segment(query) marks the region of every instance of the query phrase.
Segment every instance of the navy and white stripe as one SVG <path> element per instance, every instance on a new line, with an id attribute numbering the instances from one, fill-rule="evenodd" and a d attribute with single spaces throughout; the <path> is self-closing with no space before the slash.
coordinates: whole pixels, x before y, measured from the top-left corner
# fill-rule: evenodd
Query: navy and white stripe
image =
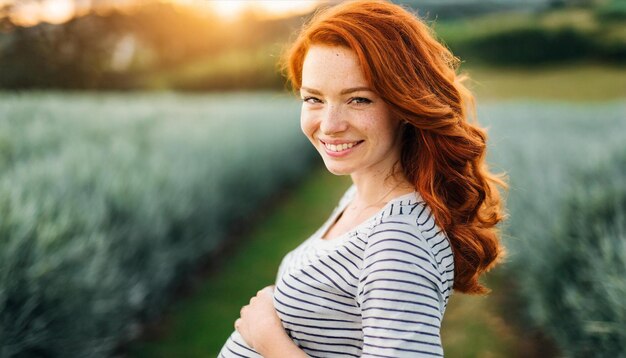
<path id="1" fill-rule="evenodd" d="M 392 200 L 376 215 L 340 237 L 325 241 L 321 237 L 353 198 L 356 190 L 353 185 L 345 194 L 325 224 L 313 235 L 284 257 L 278 271 L 274 299 L 276 309 L 286 331 L 296 344 L 311 357 L 442 357 L 443 353 L 440 336 L 441 323 L 453 285 L 454 263 L 450 243 L 444 232 L 436 225 L 430 210 L 417 191 Z M 247 345 L 238 332 L 234 331 L 220 352 L 220 357 L 262 357 Z"/>

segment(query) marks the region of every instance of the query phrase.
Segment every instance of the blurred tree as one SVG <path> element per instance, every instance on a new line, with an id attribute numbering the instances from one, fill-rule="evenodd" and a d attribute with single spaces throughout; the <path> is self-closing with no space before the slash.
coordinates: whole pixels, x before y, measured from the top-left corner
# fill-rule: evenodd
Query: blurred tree
<path id="1" fill-rule="evenodd" d="M 3 16 L 0 24 L 4 30 L 0 36 L 0 88 L 74 88 L 78 89 L 135 88 L 143 78 L 204 58 L 239 49 L 255 51 L 274 41 L 284 41 L 294 28 L 294 23 L 301 24 L 300 18 L 271 20 L 260 19 L 253 13 L 246 14 L 237 22 L 225 22 L 214 14 L 170 3 L 149 1 L 131 11 L 121 11 L 113 9 L 106 11 L 97 8 L 98 3 L 92 3 L 90 8 L 80 8 L 87 14 L 58 25 L 43 23 L 30 27 L 15 26 L 9 16 Z M 6 5 L 2 10 L 5 15 L 11 12 L 11 5 Z"/>
<path id="2" fill-rule="evenodd" d="M 94 17 L 87 20 L 83 18 L 73 20 L 62 25 L 55 25 L 44 23 L 31 27 L 23 27 L 17 26 L 11 31 L 2 35 L 2 50 L 0 54 L 0 60 L 3 70 L 0 74 L 0 86 L 7 88 L 45 88 L 49 87 L 70 88 L 92 88 L 96 87 L 106 65 L 106 61 L 109 56 L 111 46 L 115 39 L 115 33 L 111 31 L 106 19 Z"/>
<path id="3" fill-rule="evenodd" d="M 11 19 L 9 15 L 13 10 L 13 4 L 10 3 L 0 4 L 0 33 L 5 32 L 11 31 L 14 27 L 15 26 Z"/>

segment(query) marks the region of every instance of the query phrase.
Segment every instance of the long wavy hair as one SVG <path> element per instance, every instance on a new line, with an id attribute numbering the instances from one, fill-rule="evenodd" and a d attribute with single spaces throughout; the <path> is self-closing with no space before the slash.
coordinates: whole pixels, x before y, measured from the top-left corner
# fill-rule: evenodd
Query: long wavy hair
<path id="1" fill-rule="evenodd" d="M 504 257 L 505 251 L 499 240 L 500 234 L 496 224 L 505 218 L 504 204 L 496 185 L 508 189 L 505 174 L 491 174 L 485 161 L 487 133 L 476 121 L 473 96 L 463 83 L 467 77 L 457 74 L 459 60 L 439 42 L 428 25 L 403 7 L 384 1 L 350 1 L 319 11 L 301 30 L 298 37 L 284 53 L 282 66 L 293 89 L 298 92 L 302 83 L 302 67 L 308 49 L 315 44 L 347 47 L 356 53 L 365 77 L 373 89 L 390 107 L 392 115 L 403 122 L 400 165 L 407 179 L 412 183 L 433 212 L 436 222 L 446 233 L 452 245 L 455 267 L 453 289 L 470 294 L 484 294 L 490 291 L 478 282 L 479 276 L 490 269 Z"/>

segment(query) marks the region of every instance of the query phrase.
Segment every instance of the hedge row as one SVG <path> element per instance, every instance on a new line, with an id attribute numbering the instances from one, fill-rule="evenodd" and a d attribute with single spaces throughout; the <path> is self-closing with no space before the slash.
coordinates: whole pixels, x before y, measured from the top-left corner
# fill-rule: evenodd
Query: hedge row
<path id="1" fill-rule="evenodd" d="M 626 289 L 625 213 L 626 205 L 626 150 L 622 128 L 626 128 L 626 105 L 619 102 L 594 104 L 518 102 L 497 104 L 479 109 L 479 117 L 490 126 L 491 145 L 489 154 L 496 168 L 506 170 L 510 177 L 510 189 L 507 200 L 510 217 L 504 228 L 509 258 L 501 271 L 525 303 L 525 323 L 531 328 L 539 328 L 550 335 L 567 357 L 617 357 L 624 352 L 626 317 L 623 300 Z M 585 170 L 590 163 L 606 164 Z"/>
<path id="2" fill-rule="evenodd" d="M 0 356 L 105 357 L 121 342 L 133 337 L 139 332 L 140 322 L 157 316 L 168 302 L 170 292 L 201 259 L 217 247 L 230 227 L 245 219 L 282 186 L 303 175 L 312 163 L 313 153 L 300 131 L 296 101 L 274 95 L 244 94 L 228 96 L 114 95 L 99 96 L 50 94 L 22 95 L 0 95 L 0 309 Z"/>
<path id="3" fill-rule="evenodd" d="M 567 355 L 574 357 L 617 357 L 626 352 L 626 307 L 624 303 L 626 290 L 626 147 L 608 160 L 585 171 L 576 171 L 573 175 L 575 183 L 566 200 L 552 239 L 548 243 L 548 250 L 533 260 L 544 260 L 544 269 L 551 274 L 533 276 L 532 281 L 537 291 L 531 300 L 533 318 L 553 336 Z"/>

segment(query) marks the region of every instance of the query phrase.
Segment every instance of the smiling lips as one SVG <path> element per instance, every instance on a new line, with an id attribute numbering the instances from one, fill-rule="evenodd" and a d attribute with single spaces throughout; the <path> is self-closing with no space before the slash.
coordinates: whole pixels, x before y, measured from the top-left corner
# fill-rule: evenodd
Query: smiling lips
<path id="1" fill-rule="evenodd" d="M 333 144 L 322 141 L 321 140 L 328 152 L 339 153 L 346 152 L 350 149 L 364 141 L 360 140 L 362 141 L 347 142 L 339 143 L 335 143 Z"/>

